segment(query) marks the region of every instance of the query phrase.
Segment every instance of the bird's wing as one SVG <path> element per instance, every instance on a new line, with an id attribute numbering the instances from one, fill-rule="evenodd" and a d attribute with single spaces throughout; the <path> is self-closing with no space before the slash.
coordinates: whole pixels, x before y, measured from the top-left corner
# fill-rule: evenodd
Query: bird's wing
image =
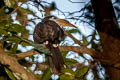
<path id="1" fill-rule="evenodd" d="M 60 43 L 60 40 L 61 42 L 64 38 L 64 31 L 62 29 L 56 22 L 50 20 L 45 23 L 49 25 L 46 25 L 49 27 L 47 28 L 51 28 L 49 30 L 50 32 L 49 37 L 50 35 L 50 39 L 52 39 L 54 43 Z"/>
<path id="2" fill-rule="evenodd" d="M 35 30 L 34 28 L 33 38 L 36 43 L 40 43 L 40 44 L 44 42 L 48 39 L 48 28 L 47 30 L 44 24 L 40 22 L 40 23 L 36 25 Z"/>

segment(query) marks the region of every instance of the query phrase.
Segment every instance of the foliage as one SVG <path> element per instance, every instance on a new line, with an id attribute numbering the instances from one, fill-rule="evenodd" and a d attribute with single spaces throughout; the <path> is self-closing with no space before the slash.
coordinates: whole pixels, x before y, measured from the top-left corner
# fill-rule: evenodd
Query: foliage
<path id="1" fill-rule="evenodd" d="M 12 80 L 16 80 L 15 76 L 14 76 L 10 70 L 5 67 L 4 68 L 6 72 L 10 78 Z"/>
<path id="2" fill-rule="evenodd" d="M 26 0 L 1 0 L 0 5 L 0 47 L 5 50 L 8 54 L 9 55 L 14 57 L 14 55 L 21 53 L 23 50 L 20 49 L 20 46 L 22 46 L 22 49 L 25 49 L 31 47 L 35 47 L 29 50 L 31 50 L 35 48 L 43 53 L 43 51 L 46 53 L 36 56 L 30 56 L 26 58 L 18 60 L 18 61 L 22 66 L 27 67 L 25 68 L 32 71 L 36 77 L 42 80 L 48 80 L 52 79 L 51 76 L 52 74 L 49 68 L 42 70 L 39 69 L 39 65 L 37 64 L 42 64 L 46 63 L 46 59 L 47 60 L 45 56 L 44 59 L 45 61 L 39 62 L 39 58 L 38 57 L 42 56 L 42 57 L 49 53 L 48 50 L 47 50 L 43 48 L 37 49 L 40 47 L 42 47 L 35 44 L 36 43 L 31 44 L 25 41 L 26 40 L 30 42 L 32 42 L 32 39 L 30 38 L 34 28 L 33 28 L 42 18 L 46 16 L 51 15 L 51 12 L 54 11 L 58 12 L 58 17 L 60 12 L 62 16 L 63 16 L 70 21 L 75 21 L 76 25 L 81 23 L 84 25 L 94 28 L 94 26 L 93 24 L 95 20 L 94 21 L 93 11 L 90 2 L 87 3 L 80 11 L 72 12 L 73 13 L 69 12 L 66 13 L 59 10 L 55 4 L 56 3 L 50 3 L 40 0 L 30 0 L 32 1 Z M 88 75 L 89 74 L 88 71 L 93 68 L 90 66 L 92 61 L 87 60 L 87 59 L 83 54 L 85 53 L 78 53 L 76 54 L 80 54 L 76 56 L 75 57 L 76 53 L 70 51 L 65 51 L 67 52 L 62 52 L 63 57 L 67 68 L 62 69 L 60 76 L 59 74 L 59 79 L 62 80 L 73 80 L 73 79 L 77 80 L 81 80 L 83 77 Z M 91 31 L 96 34 L 84 35 L 83 35 L 80 29 L 71 28 L 71 29 L 67 31 L 69 32 L 75 37 L 77 33 L 80 37 L 75 39 L 79 40 L 85 47 L 87 47 L 92 44 L 91 48 L 94 48 L 94 50 L 99 51 L 101 51 L 101 47 L 96 30 Z M 12 71 L 10 69 L 9 70 L 7 65 L 4 65 L 0 64 L 0 80 L 6 80 L 10 79 L 12 80 L 16 80 L 15 76 L 14 76 Z M 77 44 L 77 45 L 81 46 L 73 40 L 74 41 L 69 41 L 68 36 L 67 36 L 63 42 L 60 44 L 63 46 L 73 46 Z M 119 12 L 120 10 L 118 6 L 119 0 L 117 0 L 113 3 L 114 5 L 114 9 L 115 9 L 118 20 L 120 19 L 120 14 Z M 78 61 L 80 60 L 80 56 L 84 61 L 81 63 L 84 65 L 78 66 L 74 66 L 74 64 L 82 64 Z M 71 58 L 66 58 L 69 56 L 69 52 L 72 56 L 73 54 L 75 56 Z M 36 66 L 34 70 L 31 69 L 31 68 L 35 63 Z M 32 10 L 29 6 L 36 9 L 34 9 Z M 89 63 L 85 66 L 85 62 Z M 36 72 L 40 70 L 41 72 L 35 73 Z M 35 14 L 38 13 L 39 13 L 39 15 Z M 72 69 L 75 68 L 75 70 Z"/>

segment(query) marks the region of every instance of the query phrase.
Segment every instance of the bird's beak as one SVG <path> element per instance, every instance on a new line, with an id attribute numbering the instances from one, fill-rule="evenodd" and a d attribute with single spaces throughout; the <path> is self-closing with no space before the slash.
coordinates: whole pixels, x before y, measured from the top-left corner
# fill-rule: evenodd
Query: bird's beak
<path id="1" fill-rule="evenodd" d="M 77 28 L 76 26 L 72 24 L 68 21 L 63 19 L 57 19 L 55 20 L 57 24 L 58 23 L 61 27 L 65 27 L 65 26 Z"/>

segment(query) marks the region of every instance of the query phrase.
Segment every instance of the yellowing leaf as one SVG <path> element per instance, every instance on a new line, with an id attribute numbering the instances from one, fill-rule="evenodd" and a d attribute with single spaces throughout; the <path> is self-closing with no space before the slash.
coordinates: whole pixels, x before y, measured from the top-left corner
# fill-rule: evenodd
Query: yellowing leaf
<path id="1" fill-rule="evenodd" d="M 9 8 L 13 8 L 15 4 L 15 1 L 13 0 L 4 0 L 4 2 Z"/>

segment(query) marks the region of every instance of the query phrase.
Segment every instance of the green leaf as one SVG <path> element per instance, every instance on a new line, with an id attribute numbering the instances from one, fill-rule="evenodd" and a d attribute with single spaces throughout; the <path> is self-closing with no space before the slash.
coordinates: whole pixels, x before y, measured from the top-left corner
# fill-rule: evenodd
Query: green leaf
<path id="1" fill-rule="evenodd" d="M 45 70 L 43 75 L 42 76 L 40 80 L 49 80 L 50 79 L 52 74 L 50 70 L 50 68 L 49 68 Z"/>
<path id="2" fill-rule="evenodd" d="M 65 58 L 66 60 L 66 56 L 68 53 L 68 51 L 63 51 L 61 52 L 64 60 Z"/>
<path id="3" fill-rule="evenodd" d="M 85 46 L 88 42 L 86 37 L 84 36 L 82 36 L 83 43 Z"/>
<path id="4" fill-rule="evenodd" d="M 16 33 L 20 32 L 23 32 L 24 31 L 24 27 L 23 27 L 18 24 L 12 24 L 8 30 L 11 32 L 18 32 Z"/>
<path id="5" fill-rule="evenodd" d="M 29 44 L 25 42 L 21 42 L 21 45 L 24 47 L 29 45 Z"/>
<path id="6" fill-rule="evenodd" d="M 73 80 L 72 76 L 65 75 L 61 75 L 60 78 L 60 80 Z"/>
<path id="7" fill-rule="evenodd" d="M 13 45 L 13 49 L 12 47 L 11 49 L 13 55 L 14 52 L 15 54 L 18 47 L 18 43 L 17 43 Z"/>
<path id="8" fill-rule="evenodd" d="M 81 68 L 76 70 L 75 72 L 75 76 L 78 77 L 82 77 L 84 75 L 86 75 L 84 74 L 88 71 L 88 67 L 86 66 L 85 66 Z"/>
<path id="9" fill-rule="evenodd" d="M 41 80 L 39 79 L 43 76 L 40 74 L 35 74 L 35 77 L 39 80 Z"/>
<path id="10" fill-rule="evenodd" d="M 16 37 L 11 36 L 7 38 L 7 40 L 13 43 L 17 43 L 21 40 L 20 39 Z"/>
<path id="11" fill-rule="evenodd" d="M 13 8 L 15 4 L 15 1 L 13 0 L 4 0 L 5 6 L 6 4 L 9 8 Z"/>
<path id="12" fill-rule="evenodd" d="M 5 35 L 9 34 L 8 33 L 8 32 L 2 29 L 0 29 L 0 36 L 4 34 Z"/>
<path id="13" fill-rule="evenodd" d="M 72 29 L 68 31 L 71 33 L 75 33 L 80 31 L 77 29 Z"/>
<path id="14" fill-rule="evenodd" d="M 28 38 L 29 36 L 29 30 L 25 29 L 24 30 L 22 33 L 21 37 L 24 38 Z"/>
<path id="15" fill-rule="evenodd" d="M 1 76 L 0 75 L 0 80 L 8 80 L 7 77 Z"/>
<path id="16" fill-rule="evenodd" d="M 4 44 L 0 43 L 0 47 L 4 46 L 2 45 Z"/>
<path id="17" fill-rule="evenodd" d="M 10 25 L 13 21 L 14 20 L 11 19 L 7 20 L 1 20 L 0 23 L 0 29 L 4 29 L 7 30 L 8 29 Z M 1 14 L 0 17 L 1 19 Z"/>
<path id="18" fill-rule="evenodd" d="M 65 73 L 60 76 L 60 80 L 73 80 L 75 76 L 75 72 L 71 69 L 73 68 L 64 68 L 60 71 L 63 73 Z"/>
<path id="19" fill-rule="evenodd" d="M 35 47 L 35 49 L 36 49 L 41 52 L 44 52 L 44 54 L 51 55 L 49 50 L 44 47 L 41 45 L 37 43 L 32 43 L 31 45 Z"/>
<path id="20" fill-rule="evenodd" d="M 34 61 L 35 57 L 33 55 L 29 57 L 34 63 Z"/>
<path id="21" fill-rule="evenodd" d="M 79 62 L 75 61 L 77 60 L 71 59 L 65 59 L 65 64 L 67 65 L 71 65 Z"/>
<path id="22" fill-rule="evenodd" d="M 0 23 L 0 29 L 5 29 L 5 25 L 7 24 L 7 20 L 2 20 Z"/>
<path id="23" fill-rule="evenodd" d="M 13 74 L 8 68 L 4 67 L 5 70 L 11 80 L 16 80 L 15 76 Z"/>

